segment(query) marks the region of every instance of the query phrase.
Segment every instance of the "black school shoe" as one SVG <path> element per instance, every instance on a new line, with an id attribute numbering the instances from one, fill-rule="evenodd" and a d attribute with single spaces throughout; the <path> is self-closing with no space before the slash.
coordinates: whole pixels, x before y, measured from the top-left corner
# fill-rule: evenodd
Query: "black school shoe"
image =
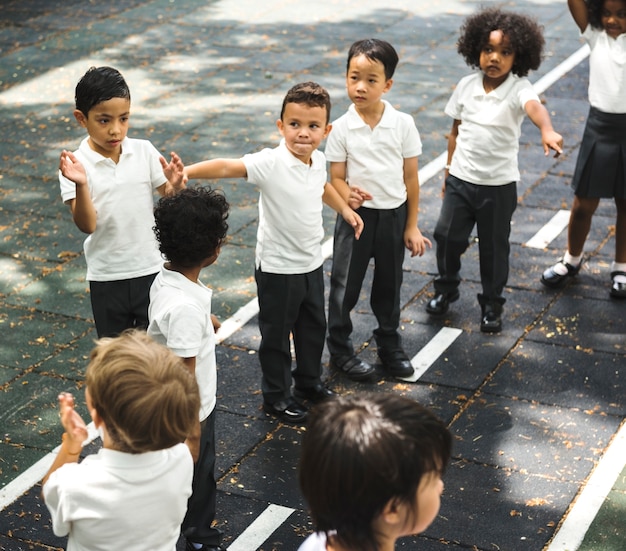
<path id="1" fill-rule="evenodd" d="M 405 378 L 413 375 L 414 369 L 406 353 L 400 348 L 392 348 L 378 347 L 378 355 L 383 365 L 384 371 L 395 377 Z"/>
<path id="2" fill-rule="evenodd" d="M 307 400 L 315 404 L 322 402 L 322 401 L 332 397 L 337 396 L 337 393 L 323 385 L 322 383 L 318 383 L 312 387 L 300 388 L 294 388 L 294 396 L 299 399 L 303 400 Z"/>
<path id="3" fill-rule="evenodd" d="M 372 379 L 375 375 L 375 368 L 368 363 L 362 360 L 355 355 L 332 355 L 330 361 L 331 368 L 344 374 L 345 376 L 354 381 L 367 381 Z"/>
<path id="4" fill-rule="evenodd" d="M 459 299 L 460 294 L 457 288 L 454 291 L 446 293 L 441 293 L 437 292 L 433 298 L 427 303 L 426 308 L 427 313 L 437 316 L 441 316 L 447 312 L 449 308 L 449 304 Z"/>
<path id="5" fill-rule="evenodd" d="M 308 409 L 293 398 L 291 398 L 284 400 L 280 400 L 271 404 L 267 402 L 263 402 L 263 410 L 267 413 L 274 416 L 280 420 L 287 423 L 294 424 L 304 423 L 306 421 L 308 414 Z"/>
<path id="6" fill-rule="evenodd" d="M 626 283 L 623 283 L 615 281 L 615 276 L 621 275 L 622 276 L 626 276 L 626 272 L 620 271 L 612 271 L 611 274 L 612 284 L 610 292 L 610 296 L 614 298 L 622 299 L 626 299 Z"/>
<path id="7" fill-rule="evenodd" d="M 502 323 L 501 319 L 502 307 L 501 305 L 495 305 L 487 304 L 482 307 L 482 315 L 480 328 L 481 332 L 488 333 L 499 333 L 502 328 Z"/>
<path id="8" fill-rule="evenodd" d="M 562 259 L 560 260 L 554 265 L 544 271 L 541 277 L 541 283 L 546 286 L 552 288 L 556 288 L 561 286 L 569 279 L 577 275 L 581 268 L 584 260 L 582 257 L 581 260 L 576 267 L 566 262 Z M 567 269 L 567 273 L 563 275 L 556 272 L 555 269 L 559 265 L 563 265 Z"/>
<path id="9" fill-rule="evenodd" d="M 203 544 L 199 549 L 195 547 L 191 541 L 186 540 L 185 551 L 225 551 L 220 545 L 213 545 Z"/>

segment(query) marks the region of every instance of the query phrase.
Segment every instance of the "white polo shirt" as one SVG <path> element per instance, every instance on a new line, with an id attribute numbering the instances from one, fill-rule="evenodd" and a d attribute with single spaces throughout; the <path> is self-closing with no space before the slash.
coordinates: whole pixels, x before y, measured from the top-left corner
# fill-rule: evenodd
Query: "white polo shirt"
<path id="1" fill-rule="evenodd" d="M 69 535 L 67 551 L 117 551 L 121 549 L 132 551 L 175 551 L 181 525 L 187 509 L 187 502 L 192 490 L 193 462 L 189 449 L 185 444 L 178 444 L 171 448 L 138 454 L 131 454 L 103 448 L 96 454 L 87 456 L 82 462 L 65 464 L 53 472 L 43 487 L 44 500 L 51 514 L 53 530 L 56 536 Z"/>
<path id="2" fill-rule="evenodd" d="M 419 156 L 423 150 L 419 134 L 412 116 L 398 111 L 388 102 L 382 100 L 385 106 L 381 120 L 373 129 L 363 121 L 352 104 L 348 111 L 334 122 L 325 147 L 326 158 L 331 162 L 346 162 L 346 178 L 348 183 L 359 186 L 372 194 L 373 200 L 364 202 L 363 206 L 376 209 L 394 209 L 403 204 L 407 198 L 406 185 L 404 181 L 404 159 Z"/>
<path id="3" fill-rule="evenodd" d="M 323 203 L 322 198 L 327 179 L 326 161 L 323 153 L 317 150 L 313 152 L 310 166 L 304 163 L 291 154 L 282 140 L 278 147 L 272 149 L 268 148 L 256 153 L 245 155 L 242 159 L 247 171 L 247 180 L 260 188 L 259 209 L 259 222 L 257 234 L 256 257 L 256 268 L 261 267 L 263 272 L 283 274 L 303 274 L 316 270 L 323 262 L 321 243 L 324 235 L 322 213 Z"/>
<path id="4" fill-rule="evenodd" d="M 588 26 L 582 35 L 591 48 L 589 65 L 590 71 L 588 94 L 590 104 L 601 111 L 608 113 L 626 113 L 626 33 L 622 33 L 615 39 L 609 37 L 605 31 Z"/>
<path id="5" fill-rule="evenodd" d="M 92 201 L 97 213 L 96 230 L 84 240 L 84 247 L 88 281 L 111 281 L 135 278 L 158 272 L 162 261 L 153 229 L 154 191 L 167 181 L 159 160 L 159 153 L 149 141 L 126 138 L 121 143 L 122 153 L 117 164 L 91 149 L 85 137 L 75 154 L 85 168 Z M 59 173 L 61 193 L 64 202 L 76 198 L 76 185 Z"/>
<path id="6" fill-rule="evenodd" d="M 216 406 L 216 391 L 217 381 L 214 328 L 211 319 L 211 308 L 212 290 L 205 286 L 201 281 L 193 282 L 178 272 L 169 270 L 162 266 L 151 287 L 148 315 L 149 319 L 148 334 L 156 341 L 164 345 L 181 358 L 196 357 L 195 374 L 200 394 L 200 421 L 206 419 Z"/>
<path id="7" fill-rule="evenodd" d="M 503 83 L 491 92 L 486 93 L 483 86 L 483 73 L 478 71 L 461 79 L 446 106 L 445 113 L 454 119 L 462 120 L 458 130 L 458 134 L 449 172 L 458 178 L 479 185 L 503 185 L 520 179 L 518 164 L 519 141 L 521 133 L 521 125 L 526 114 L 524 107 L 529 100 L 540 100 L 527 78 L 521 78 L 511 73 Z"/>

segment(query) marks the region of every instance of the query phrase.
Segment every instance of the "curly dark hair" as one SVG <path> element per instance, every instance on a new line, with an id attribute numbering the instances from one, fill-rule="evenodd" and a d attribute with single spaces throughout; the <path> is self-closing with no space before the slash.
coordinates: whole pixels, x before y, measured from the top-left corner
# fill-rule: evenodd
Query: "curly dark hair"
<path id="1" fill-rule="evenodd" d="M 588 22 L 590 26 L 596 29 L 600 30 L 604 29 L 602 22 L 602 12 L 604 8 L 604 0 L 586 0 L 587 7 L 588 13 Z"/>
<path id="2" fill-rule="evenodd" d="M 460 28 L 460 36 L 457 46 L 458 53 L 462 56 L 470 67 L 476 68 L 480 66 L 480 55 L 484 46 L 488 44 L 490 33 L 495 30 L 499 30 L 508 37 L 515 56 L 512 72 L 521 77 L 526 76 L 530 70 L 536 70 L 540 65 L 545 42 L 541 26 L 532 17 L 511 12 L 506 12 L 496 8 L 489 8 L 469 16 Z"/>
<path id="3" fill-rule="evenodd" d="M 169 261 L 178 266 L 187 268 L 197 266 L 216 253 L 226 236 L 228 228 L 227 222 L 229 206 L 223 193 L 208 187 L 189 187 L 173 195 L 161 198 L 154 211 L 155 223 L 154 230 L 160 250 Z"/>

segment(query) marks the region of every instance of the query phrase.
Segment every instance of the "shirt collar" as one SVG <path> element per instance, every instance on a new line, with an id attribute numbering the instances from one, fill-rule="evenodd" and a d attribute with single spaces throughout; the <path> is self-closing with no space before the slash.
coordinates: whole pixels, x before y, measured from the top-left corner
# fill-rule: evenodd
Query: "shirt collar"
<path id="1" fill-rule="evenodd" d="M 87 135 L 80 144 L 79 149 L 84 156 L 91 162 L 95 164 L 99 162 L 106 161 L 108 158 L 93 150 L 88 143 L 89 138 Z M 126 136 L 121 143 L 122 153 L 121 157 L 132 154 L 135 150 L 133 142 Z"/>
<path id="2" fill-rule="evenodd" d="M 506 80 L 495 89 L 488 94 L 485 92 L 483 84 L 483 72 L 478 70 L 473 93 L 474 97 L 477 97 L 490 95 L 500 100 L 504 99 L 510 91 L 519 77 L 510 72 Z"/>
<path id="3" fill-rule="evenodd" d="M 323 164 L 324 171 L 326 169 L 325 162 L 322 164 L 317 150 L 314 150 L 311 156 L 311 164 L 308 166 L 290 152 L 285 143 L 285 139 L 283 137 L 277 147 L 278 153 L 287 167 L 293 168 L 302 167 L 314 169 L 320 169 L 320 165 Z"/>
<path id="4" fill-rule="evenodd" d="M 381 100 L 384 105 L 384 109 L 382 117 L 377 126 L 381 127 L 390 128 L 396 127 L 397 119 L 397 110 L 386 100 Z M 348 110 L 348 125 L 349 129 L 354 129 L 363 127 L 367 125 L 357 112 L 354 104 L 351 104 Z"/>

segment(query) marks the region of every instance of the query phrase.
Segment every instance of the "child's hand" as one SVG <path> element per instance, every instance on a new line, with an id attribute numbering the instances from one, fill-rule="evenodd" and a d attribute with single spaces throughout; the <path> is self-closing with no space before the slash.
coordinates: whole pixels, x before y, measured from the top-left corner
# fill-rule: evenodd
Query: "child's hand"
<path id="1" fill-rule="evenodd" d="M 64 177 L 75 183 L 77 185 L 87 185 L 87 177 L 85 169 L 81 162 L 76 157 L 72 152 L 63 150 L 60 157 L 59 169 Z"/>
<path id="2" fill-rule="evenodd" d="M 359 209 L 366 200 L 370 200 L 374 197 L 370 193 L 363 189 L 356 186 L 350 186 L 350 194 L 348 200 L 348 205 L 354 210 Z"/>
<path id="3" fill-rule="evenodd" d="M 554 158 L 558 157 L 562 152 L 563 140 L 562 136 L 553 130 L 546 132 L 542 134 L 542 142 L 544 150 L 545 156 L 549 155 L 551 149 L 555 151 Z"/>
<path id="4" fill-rule="evenodd" d="M 88 433 L 86 425 L 82 418 L 74 409 L 74 396 L 70 393 L 62 392 L 58 397 L 60 412 L 60 421 L 67 435 L 64 439 L 68 452 L 72 453 L 81 451 L 83 442 L 88 438 Z"/>
<path id="5" fill-rule="evenodd" d="M 214 314 L 211 314 L 211 319 L 214 330 L 216 332 L 218 331 L 222 324 Z"/>
<path id="6" fill-rule="evenodd" d="M 364 225 L 363 221 L 359 215 L 352 209 L 347 206 L 342 209 L 341 214 L 344 219 L 348 224 L 354 228 L 355 238 L 358 240 L 362 232 Z"/>
<path id="7" fill-rule="evenodd" d="M 187 180 L 184 174 L 184 165 L 180 157 L 175 152 L 171 152 L 171 159 L 169 163 L 161 155 L 159 158 L 165 176 L 170 183 L 175 188 L 184 188 Z"/>
<path id="8" fill-rule="evenodd" d="M 421 256 L 425 253 L 427 248 L 431 248 L 432 244 L 430 240 L 422 235 L 420 231 L 416 226 L 415 228 L 406 229 L 404 233 L 404 240 L 406 248 L 411 252 L 411 258 L 417 255 Z"/>

